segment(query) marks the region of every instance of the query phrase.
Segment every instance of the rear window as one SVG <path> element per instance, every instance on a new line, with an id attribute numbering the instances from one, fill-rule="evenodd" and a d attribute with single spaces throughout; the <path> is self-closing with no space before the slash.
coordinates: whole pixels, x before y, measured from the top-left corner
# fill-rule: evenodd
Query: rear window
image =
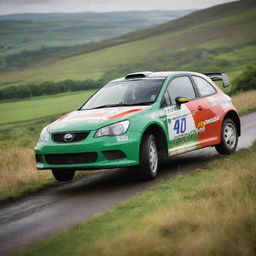
<path id="1" fill-rule="evenodd" d="M 200 96 L 203 97 L 211 95 L 215 93 L 215 90 L 211 84 L 204 79 L 197 76 L 193 76 L 193 79 L 196 85 Z"/>

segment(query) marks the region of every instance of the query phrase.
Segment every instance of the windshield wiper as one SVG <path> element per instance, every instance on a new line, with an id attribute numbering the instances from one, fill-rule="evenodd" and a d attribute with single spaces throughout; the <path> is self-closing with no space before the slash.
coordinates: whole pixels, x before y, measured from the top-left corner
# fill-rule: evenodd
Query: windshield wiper
<path id="1" fill-rule="evenodd" d="M 150 105 L 154 103 L 153 101 L 147 101 L 143 102 L 139 102 L 128 104 L 124 104 L 125 106 L 129 106 L 144 105 Z"/>

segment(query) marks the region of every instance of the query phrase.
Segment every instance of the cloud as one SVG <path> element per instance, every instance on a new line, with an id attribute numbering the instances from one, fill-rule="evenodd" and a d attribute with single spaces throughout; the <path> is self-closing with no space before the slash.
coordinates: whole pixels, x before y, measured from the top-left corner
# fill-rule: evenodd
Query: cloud
<path id="1" fill-rule="evenodd" d="M 213 5 L 220 4 L 226 2 L 231 2 L 232 0 L 167 0 L 124 0 L 0 0 L 0 14 L 9 13 L 34 12 L 84 12 L 88 11 L 103 12 L 109 11 L 132 10 L 139 10 L 166 9 L 171 10 L 184 9 L 205 8 Z"/>
<path id="2" fill-rule="evenodd" d="M 18 5 L 27 4 L 36 4 L 40 3 L 38 4 L 46 3 L 46 4 L 54 2 L 53 0 L 42 0 L 44 1 L 40 0 L 0 0 L 0 4 Z"/>

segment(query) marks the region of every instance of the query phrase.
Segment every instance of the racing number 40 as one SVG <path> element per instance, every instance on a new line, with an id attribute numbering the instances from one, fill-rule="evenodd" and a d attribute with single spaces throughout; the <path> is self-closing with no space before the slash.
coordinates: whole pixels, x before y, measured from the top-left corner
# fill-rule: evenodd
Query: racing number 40
<path id="1" fill-rule="evenodd" d="M 174 130 L 176 130 L 176 134 L 185 133 L 186 129 L 186 118 L 180 118 L 182 119 L 177 119 L 175 122 L 174 126 Z"/>

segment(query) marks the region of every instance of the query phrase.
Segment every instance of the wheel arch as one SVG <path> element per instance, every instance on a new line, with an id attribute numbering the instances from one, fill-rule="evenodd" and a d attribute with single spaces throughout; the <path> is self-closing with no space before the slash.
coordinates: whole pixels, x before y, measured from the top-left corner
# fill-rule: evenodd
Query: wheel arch
<path id="1" fill-rule="evenodd" d="M 149 134 L 153 134 L 156 140 L 157 147 L 159 156 L 159 159 L 162 160 L 166 159 L 168 156 L 168 144 L 165 132 L 161 126 L 155 123 L 153 123 L 148 126 L 147 126 L 142 135 L 140 143 L 140 147 L 141 147 L 141 143 L 144 137 Z"/>
<path id="2" fill-rule="evenodd" d="M 229 113 L 228 111 L 224 117 L 223 122 L 225 119 L 229 119 L 228 118 L 233 120 L 234 121 L 237 128 L 238 136 L 242 135 L 241 134 L 241 124 L 240 119 L 237 112 L 234 110 L 230 110 Z"/>

